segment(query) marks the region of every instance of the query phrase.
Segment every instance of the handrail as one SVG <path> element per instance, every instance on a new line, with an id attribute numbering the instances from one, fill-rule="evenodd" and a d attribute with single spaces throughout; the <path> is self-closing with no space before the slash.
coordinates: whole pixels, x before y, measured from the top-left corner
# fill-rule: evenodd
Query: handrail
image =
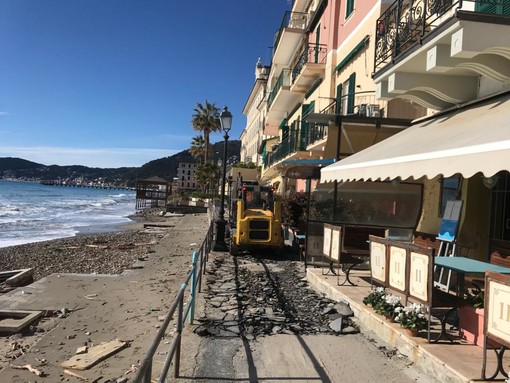
<path id="1" fill-rule="evenodd" d="M 165 383 L 171 363 L 175 356 L 174 371 L 174 376 L 176 379 L 179 375 L 181 348 L 181 339 L 185 321 L 188 317 L 191 325 L 194 319 L 194 309 L 196 298 L 196 291 L 201 292 L 201 288 L 202 274 L 205 274 L 208 255 L 212 247 L 214 226 L 212 220 L 205 238 L 198 251 L 193 253 L 192 267 L 180 289 L 173 301 L 153 341 L 145 355 L 133 379 L 133 383 L 152 383 L 152 369 L 153 359 L 159 345 L 176 311 L 177 313 L 176 333 L 170 345 L 158 382 Z M 189 283 L 190 285 L 190 296 L 188 302 L 184 308 L 184 294 Z"/>
<path id="2" fill-rule="evenodd" d="M 374 73 L 378 72 L 387 65 L 391 64 L 396 58 L 408 49 L 423 40 L 423 37 L 448 20 L 456 16 L 459 10 L 490 15 L 504 14 L 507 6 L 505 0 L 396 0 L 376 21 L 375 57 L 374 64 Z"/>

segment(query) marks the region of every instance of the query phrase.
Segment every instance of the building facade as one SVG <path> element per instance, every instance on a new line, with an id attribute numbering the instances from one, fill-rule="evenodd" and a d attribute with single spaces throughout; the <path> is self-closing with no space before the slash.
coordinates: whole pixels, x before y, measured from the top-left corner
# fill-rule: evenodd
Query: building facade
<path id="1" fill-rule="evenodd" d="M 198 185 L 197 185 L 194 177 L 195 171 L 197 164 L 190 162 L 179 162 L 176 179 L 174 181 L 175 192 L 178 193 L 184 192 L 185 193 L 195 191 L 198 189 Z"/>

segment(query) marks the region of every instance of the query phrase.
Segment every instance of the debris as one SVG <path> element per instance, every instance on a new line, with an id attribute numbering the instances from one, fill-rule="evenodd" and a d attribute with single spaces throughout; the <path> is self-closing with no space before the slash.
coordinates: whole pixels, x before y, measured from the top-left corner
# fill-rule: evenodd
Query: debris
<path id="1" fill-rule="evenodd" d="M 85 346 L 80 347 L 77 349 L 75 354 L 77 355 L 87 353 L 88 349 L 88 346 L 85 345 Z"/>
<path id="2" fill-rule="evenodd" d="M 125 374 L 126 375 L 130 373 L 134 373 L 136 372 L 138 367 L 136 365 L 132 364 L 129 370 L 126 371 Z"/>
<path id="3" fill-rule="evenodd" d="M 86 298 L 84 299 L 93 300 L 97 300 L 93 298 L 98 297 L 98 294 L 89 294 L 82 297 Z"/>
<path id="4" fill-rule="evenodd" d="M 85 370 L 99 362 L 107 358 L 120 350 L 129 344 L 117 339 L 109 342 L 105 342 L 93 347 L 89 348 L 87 354 L 77 355 L 74 356 L 68 360 L 61 363 L 59 367 L 65 368 L 69 368 L 77 370 Z"/>
<path id="5" fill-rule="evenodd" d="M 80 375 L 69 370 L 65 369 L 63 372 L 64 374 L 75 377 L 82 380 L 89 380 L 85 377 Z"/>
<path id="6" fill-rule="evenodd" d="M 104 249 L 106 249 L 109 247 L 106 245 L 95 245 L 87 244 L 84 246 L 92 248 Z"/>
<path id="7" fill-rule="evenodd" d="M 27 370 L 35 374 L 40 377 L 44 377 L 45 375 L 46 374 L 42 371 L 32 367 L 31 365 L 25 365 L 21 366 L 10 364 L 11 367 L 15 369 L 26 370 Z"/>

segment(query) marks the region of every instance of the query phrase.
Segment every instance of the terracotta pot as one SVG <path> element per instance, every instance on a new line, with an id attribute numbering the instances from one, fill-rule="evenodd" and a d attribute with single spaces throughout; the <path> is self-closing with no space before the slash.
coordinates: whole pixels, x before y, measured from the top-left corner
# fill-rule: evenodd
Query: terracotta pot
<path id="1" fill-rule="evenodd" d="M 410 329 L 405 329 L 407 335 L 413 337 L 417 337 L 419 335 L 419 331 L 418 330 Z"/>
<path id="2" fill-rule="evenodd" d="M 459 322 L 460 336 L 467 340 L 468 342 L 473 343 L 479 346 L 479 347 L 483 347 L 483 343 L 484 337 L 483 333 L 484 317 L 484 309 L 482 308 L 475 309 L 474 307 L 470 306 L 465 306 L 460 308 L 459 309 Z"/>

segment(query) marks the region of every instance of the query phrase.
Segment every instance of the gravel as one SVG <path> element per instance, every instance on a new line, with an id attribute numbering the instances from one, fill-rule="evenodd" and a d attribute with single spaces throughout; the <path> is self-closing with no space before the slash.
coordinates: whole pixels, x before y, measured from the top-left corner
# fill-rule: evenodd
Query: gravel
<path id="1" fill-rule="evenodd" d="M 153 251 L 153 246 L 161 235 L 158 231 L 134 230 L 135 226 L 139 229 L 141 225 L 134 225 L 125 231 L 90 235 L 81 235 L 74 237 L 0 248 L 0 271 L 5 271 L 29 268 L 34 268 L 34 281 L 54 273 L 80 273 L 119 274 L 128 268 L 139 258 Z M 161 220 L 158 215 L 159 210 L 151 209 L 132 217 L 138 221 L 153 221 L 157 222 Z"/>

